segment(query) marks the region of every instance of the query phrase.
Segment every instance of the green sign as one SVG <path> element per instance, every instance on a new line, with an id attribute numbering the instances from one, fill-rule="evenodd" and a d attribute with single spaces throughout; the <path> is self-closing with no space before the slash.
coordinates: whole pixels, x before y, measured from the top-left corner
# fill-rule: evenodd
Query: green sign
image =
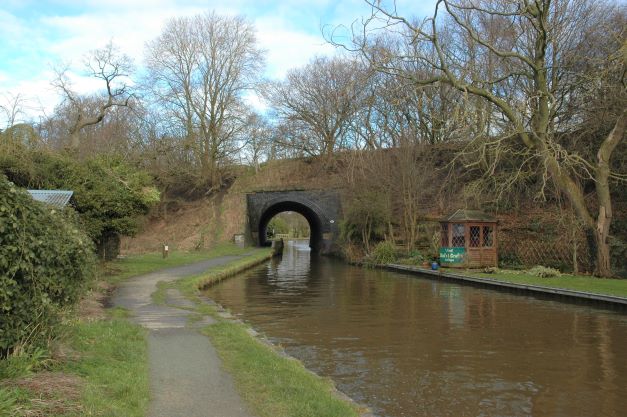
<path id="1" fill-rule="evenodd" d="M 460 264 L 464 262 L 465 254 L 466 250 L 462 247 L 454 247 L 450 248 L 440 247 L 440 262 L 450 264 Z"/>

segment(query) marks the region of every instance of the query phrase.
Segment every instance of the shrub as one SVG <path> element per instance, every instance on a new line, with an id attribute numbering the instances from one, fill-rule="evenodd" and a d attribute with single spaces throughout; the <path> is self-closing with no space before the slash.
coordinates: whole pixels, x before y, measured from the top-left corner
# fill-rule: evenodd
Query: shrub
<path id="1" fill-rule="evenodd" d="M 400 262 L 407 265 L 421 265 L 428 259 L 422 254 L 416 250 L 415 250 L 411 252 L 407 258 L 403 258 Z"/>
<path id="2" fill-rule="evenodd" d="M 59 308 L 75 303 L 93 272 L 94 262 L 93 247 L 89 238 L 75 227 L 68 214 L 51 209 L 43 204 L 36 202 L 25 192 L 0 175 L 0 357 L 4 356 L 20 343 L 33 342 L 48 336 L 53 325 L 57 321 Z"/>
<path id="3" fill-rule="evenodd" d="M 544 278 L 557 277 L 561 275 L 560 271 L 556 269 L 542 266 L 535 266 L 528 271 L 528 273 L 535 276 Z"/>
<path id="4" fill-rule="evenodd" d="M 396 262 L 397 258 L 396 248 L 393 242 L 387 241 L 382 241 L 376 245 L 369 257 L 370 262 L 376 265 L 380 265 L 392 263 Z"/>

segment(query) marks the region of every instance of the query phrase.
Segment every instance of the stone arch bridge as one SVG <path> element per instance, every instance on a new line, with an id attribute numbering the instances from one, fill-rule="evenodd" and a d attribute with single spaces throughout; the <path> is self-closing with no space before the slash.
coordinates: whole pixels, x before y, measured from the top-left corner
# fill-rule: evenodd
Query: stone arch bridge
<path id="1" fill-rule="evenodd" d="M 271 243 L 266 240 L 266 231 L 269 221 L 277 214 L 287 211 L 292 211 L 303 215 L 309 224 L 310 230 L 310 246 L 313 251 L 326 254 L 336 251 L 336 242 L 339 236 L 339 227 L 338 222 L 341 212 L 341 200 L 336 190 L 291 190 L 289 191 L 265 191 L 246 194 L 249 235 L 255 245 L 260 246 L 267 246 Z"/>

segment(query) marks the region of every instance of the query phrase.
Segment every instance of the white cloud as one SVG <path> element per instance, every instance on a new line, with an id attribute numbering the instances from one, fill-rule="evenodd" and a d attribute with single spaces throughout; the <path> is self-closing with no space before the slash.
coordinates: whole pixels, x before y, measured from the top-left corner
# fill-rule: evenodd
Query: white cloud
<path id="1" fill-rule="evenodd" d="M 348 25 L 355 19 L 368 13 L 369 7 L 361 0 L 313 0 L 305 2 L 298 0 L 271 1 L 267 0 L 216 0 L 209 3 L 205 0 L 90 0 L 48 0 L 46 9 L 41 7 L 42 2 L 30 0 L 3 0 L 0 10 L 0 33 L 6 45 L 10 45 L 10 51 L 4 54 L 5 65 L 0 64 L 0 92 L 20 93 L 32 102 L 39 102 L 49 113 L 59 101 L 58 93 L 49 85 L 53 78 L 52 65 L 71 62 L 71 80 L 77 92 L 90 93 L 101 87 L 99 83 L 81 75 L 84 56 L 91 50 L 102 47 L 111 40 L 125 53 L 132 57 L 140 66 L 145 43 L 160 33 L 167 19 L 175 16 L 192 15 L 212 9 L 221 14 L 245 14 L 256 23 L 259 45 L 266 50 L 267 76 L 276 79 L 283 78 L 289 69 L 305 65 L 314 55 L 332 55 L 337 51 L 324 40 L 319 32 L 322 25 L 336 26 L 341 23 Z M 251 96 L 248 100 L 255 108 L 263 109 L 263 102 Z M 411 8 L 409 0 L 402 0 L 400 4 Z M 418 8 L 435 0 L 430 0 L 413 7 Z M 15 15 L 5 10 L 16 10 Z M 46 10 L 55 10 L 46 14 Z"/>
<path id="2" fill-rule="evenodd" d="M 19 95 L 21 109 L 24 113 L 20 121 L 25 121 L 35 119 L 46 114 L 58 104 L 58 98 L 53 88 L 48 81 L 44 79 L 38 80 L 25 80 L 13 85 L 7 86 L 5 77 L 0 77 L 0 89 L 3 93 L 3 104 L 11 104 L 10 101 Z M 0 120 L 0 126 L 4 126 L 5 120 Z"/>
<path id="3" fill-rule="evenodd" d="M 261 19 L 257 21 L 258 33 L 258 38 L 260 46 L 267 51 L 266 57 L 267 67 L 266 74 L 272 78 L 278 79 L 283 78 L 289 69 L 305 65 L 314 55 L 329 55 L 335 53 L 335 48 L 329 44 L 325 42 L 321 36 L 315 36 L 304 33 L 291 30 L 283 29 L 281 27 L 275 19 Z"/>
<path id="4" fill-rule="evenodd" d="M 255 92 L 251 92 L 243 96 L 244 102 L 253 109 L 257 112 L 262 114 L 267 112 L 269 108 L 268 104 Z"/>

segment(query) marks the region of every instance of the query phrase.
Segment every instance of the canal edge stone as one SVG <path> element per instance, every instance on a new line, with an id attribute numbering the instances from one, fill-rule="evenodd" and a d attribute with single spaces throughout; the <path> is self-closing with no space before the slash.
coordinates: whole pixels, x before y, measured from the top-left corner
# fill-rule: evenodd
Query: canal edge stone
<path id="1" fill-rule="evenodd" d="M 408 272 L 414 274 L 418 274 L 427 275 L 433 277 L 441 277 L 454 280 L 505 289 L 518 290 L 531 293 L 542 294 L 557 297 L 555 298 L 563 297 L 591 302 L 598 302 L 617 307 L 627 308 L 627 298 L 615 296 L 591 293 L 587 292 L 557 288 L 525 284 L 521 284 L 485 278 L 477 278 L 449 272 L 437 271 L 405 265 L 395 264 L 385 264 L 380 267 L 398 272 Z"/>

